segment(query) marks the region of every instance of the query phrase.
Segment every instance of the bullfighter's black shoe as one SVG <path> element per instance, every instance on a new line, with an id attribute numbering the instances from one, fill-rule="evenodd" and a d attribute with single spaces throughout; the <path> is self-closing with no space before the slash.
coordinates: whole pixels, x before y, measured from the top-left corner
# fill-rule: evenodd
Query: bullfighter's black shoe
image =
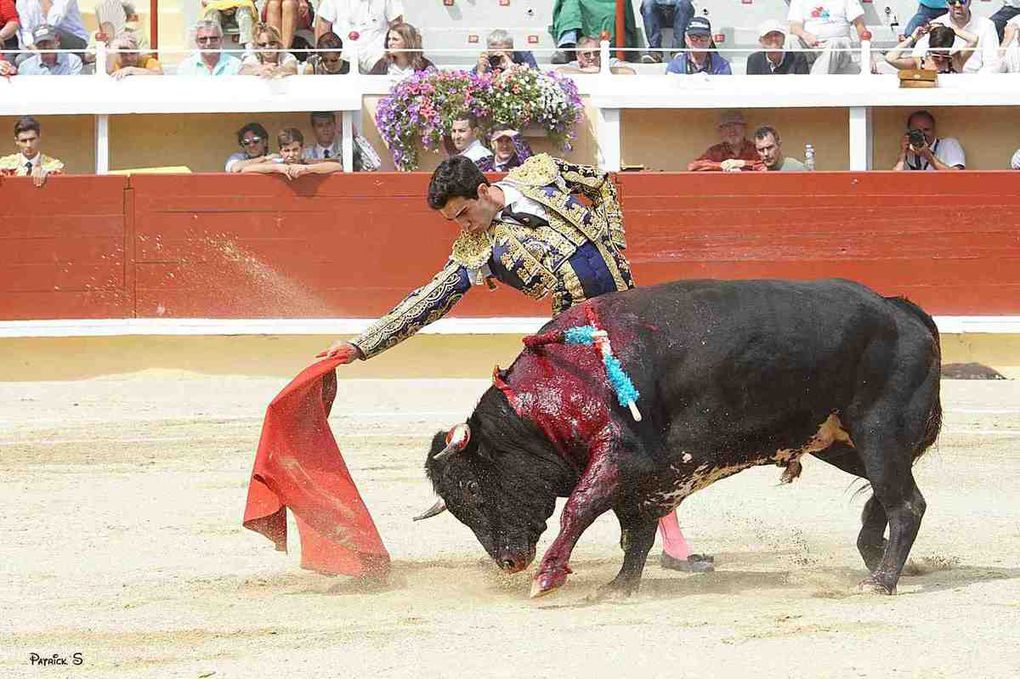
<path id="1" fill-rule="evenodd" d="M 710 572 L 714 571 L 714 557 L 710 555 L 694 554 L 689 555 L 686 560 L 678 559 L 662 552 L 660 562 L 660 567 L 664 569 L 675 570 L 683 572 L 698 573 Z"/>

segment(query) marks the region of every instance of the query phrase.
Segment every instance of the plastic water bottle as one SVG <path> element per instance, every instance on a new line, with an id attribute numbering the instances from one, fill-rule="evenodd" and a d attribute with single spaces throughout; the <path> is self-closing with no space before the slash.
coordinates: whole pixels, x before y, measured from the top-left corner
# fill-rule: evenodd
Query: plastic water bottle
<path id="1" fill-rule="evenodd" d="M 809 143 L 805 145 L 805 153 L 804 155 L 805 159 L 804 164 L 807 171 L 815 171 L 815 153 L 813 145 Z"/>

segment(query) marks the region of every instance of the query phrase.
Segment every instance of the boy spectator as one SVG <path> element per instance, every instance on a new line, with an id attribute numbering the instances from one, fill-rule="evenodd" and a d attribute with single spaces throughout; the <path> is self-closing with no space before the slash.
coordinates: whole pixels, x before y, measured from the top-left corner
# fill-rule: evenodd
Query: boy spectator
<path id="1" fill-rule="evenodd" d="M 474 70 L 479 75 L 492 71 L 499 71 L 508 69 L 514 65 L 522 65 L 529 68 L 538 69 L 537 61 L 530 51 L 514 51 L 514 39 L 506 30 L 498 29 L 491 32 L 487 38 L 487 51 L 481 53 L 477 64 Z"/>
<path id="2" fill-rule="evenodd" d="M 18 153 L 0 158 L 0 176 L 32 176 L 35 187 L 42 187 L 48 174 L 60 174 L 63 170 L 63 163 L 59 160 L 44 155 L 40 152 L 41 128 L 37 120 L 30 116 L 23 116 L 15 123 L 14 130 L 15 141 L 19 149 Z"/>
<path id="3" fill-rule="evenodd" d="M 989 18 L 975 16 L 970 9 L 971 0 L 952 0 L 949 4 L 949 13 L 932 21 L 930 26 L 943 25 L 966 34 L 970 34 L 977 37 L 977 47 L 967 60 L 963 70 L 967 73 L 983 72 L 998 73 L 1001 66 L 999 58 L 999 40 L 995 26 Z M 918 40 L 911 56 L 919 61 L 928 53 L 930 38 L 928 34 Z M 958 35 L 951 51 L 956 52 L 966 48 L 966 41 Z"/>
<path id="4" fill-rule="evenodd" d="M 817 0 L 791 0 L 788 18 L 791 33 L 798 37 L 803 47 L 823 50 L 807 53 L 812 74 L 860 73 L 860 66 L 853 62 L 851 51 L 850 26 L 854 26 L 859 37 L 865 33 L 864 11 L 859 0 L 825 0 L 824 4 Z"/>
<path id="5" fill-rule="evenodd" d="M 75 53 L 52 51 L 60 48 L 60 39 L 56 31 L 51 27 L 45 24 L 36 27 L 33 33 L 33 45 L 37 53 L 23 60 L 18 68 L 18 74 L 23 75 L 76 75 L 81 73 L 83 65 L 81 60 Z"/>
<path id="6" fill-rule="evenodd" d="M 477 120 L 473 115 L 465 112 L 453 119 L 450 136 L 454 152 L 450 155 L 462 155 L 469 158 L 481 167 L 490 165 L 492 161 L 492 152 L 482 144 L 476 137 L 478 125 Z"/>
<path id="7" fill-rule="evenodd" d="M 230 173 L 240 173 L 244 167 L 271 161 L 279 157 L 275 154 L 270 154 L 268 150 L 269 146 L 268 133 L 262 125 L 256 122 L 250 122 L 237 131 L 237 141 L 242 150 L 229 156 L 226 162 L 224 171 Z"/>
<path id="8" fill-rule="evenodd" d="M 27 47 L 34 45 L 34 31 L 41 26 L 47 26 L 57 34 L 60 44 L 66 49 L 83 51 L 87 47 L 89 35 L 84 26 L 76 0 L 16 0 L 16 8 L 20 25 L 22 46 Z"/>
<path id="9" fill-rule="evenodd" d="M 5 49 L 12 52 L 18 49 L 18 32 L 20 24 L 14 0 L 0 0 L 0 55 Z"/>
<path id="10" fill-rule="evenodd" d="M 679 50 L 682 46 L 682 36 L 685 35 L 688 23 L 694 15 L 694 7 L 690 0 L 642 0 L 640 8 L 649 49 L 648 53 L 642 56 L 642 63 L 661 63 L 663 59 L 663 52 L 659 51 L 662 47 L 662 27 L 671 24 L 673 29 L 672 47 Z"/>
<path id="11" fill-rule="evenodd" d="M 715 48 L 713 41 L 711 24 L 706 17 L 694 17 L 689 21 L 685 37 L 685 43 L 689 51 L 678 54 L 666 67 L 666 73 L 683 74 L 690 74 L 703 73 L 711 75 L 728 75 L 732 74 L 729 62 L 715 51 L 708 51 Z"/>
<path id="12" fill-rule="evenodd" d="M 568 74 L 573 73 L 598 73 L 601 69 L 601 62 L 600 41 L 594 37 L 586 36 L 578 41 L 576 50 L 577 66 L 564 66 L 557 68 L 557 72 Z M 619 75 L 634 75 L 635 71 L 613 56 L 610 62 L 610 72 Z"/>
<path id="13" fill-rule="evenodd" d="M 527 141 L 515 130 L 505 125 L 496 127 L 490 136 L 490 140 L 493 150 L 493 155 L 481 159 L 475 163 L 484 172 L 506 172 L 521 165 L 526 160 L 534 154 Z"/>
<path id="14" fill-rule="evenodd" d="M 765 50 L 750 55 L 747 62 L 746 73 L 750 75 L 796 74 L 808 74 L 810 70 L 805 55 L 800 52 L 789 52 L 784 49 L 787 37 L 787 29 L 782 22 L 775 20 L 767 20 L 758 27 L 759 43 Z"/>
<path id="15" fill-rule="evenodd" d="M 404 21 L 404 10 L 401 0 L 322 0 L 318 6 L 315 28 L 316 41 L 325 32 L 332 31 L 344 39 L 354 41 L 358 48 L 361 71 L 367 72 L 384 56 L 386 36 L 389 28 Z"/>
<path id="16" fill-rule="evenodd" d="M 136 34 L 126 30 L 114 38 L 110 45 L 112 51 L 108 56 L 107 65 L 108 73 L 116 79 L 122 79 L 129 76 L 162 75 L 163 71 L 159 62 L 153 55 L 140 53 Z"/>
<path id="17" fill-rule="evenodd" d="M 737 171 L 745 169 L 757 169 L 759 158 L 753 143 L 746 138 L 746 122 L 741 112 L 736 110 L 722 112 L 718 121 L 717 128 L 721 141 L 710 147 L 700 156 L 686 166 L 689 171 Z"/>
<path id="18" fill-rule="evenodd" d="M 754 133 L 756 151 L 761 162 L 760 169 L 767 171 L 806 171 L 806 167 L 801 161 L 785 156 L 782 149 L 782 142 L 779 134 L 772 126 L 762 125 Z"/>
<path id="19" fill-rule="evenodd" d="M 195 25 L 195 43 L 198 51 L 192 52 L 178 67 L 177 75 L 211 77 L 238 74 L 241 63 L 239 59 L 222 51 L 223 32 L 221 26 L 215 21 L 207 19 L 197 21 Z"/>
<path id="20" fill-rule="evenodd" d="M 941 171 L 962 170 L 966 168 L 966 162 L 964 150 L 956 138 L 936 138 L 935 133 L 935 120 L 932 114 L 924 109 L 911 114 L 907 121 L 907 131 L 901 139 L 901 152 L 897 162 L 891 170 L 898 171 Z"/>
<path id="21" fill-rule="evenodd" d="M 242 173 L 282 174 L 291 180 L 295 179 L 306 174 L 331 174 L 341 171 L 340 158 L 333 158 L 315 162 L 309 162 L 304 156 L 304 139 L 302 134 L 297 128 L 285 128 L 278 133 L 278 141 L 280 152 L 279 157 L 260 163 L 247 165 L 241 169 Z"/>

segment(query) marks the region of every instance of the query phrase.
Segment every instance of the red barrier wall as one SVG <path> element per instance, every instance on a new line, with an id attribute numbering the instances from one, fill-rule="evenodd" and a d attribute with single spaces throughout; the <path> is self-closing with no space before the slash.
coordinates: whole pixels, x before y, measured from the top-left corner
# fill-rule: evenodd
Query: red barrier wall
<path id="1" fill-rule="evenodd" d="M 225 175 L 53 177 L 39 190 L 23 178 L 0 181 L 0 319 L 155 317 L 370 317 L 380 314 L 441 267 L 457 229 L 425 206 L 426 173 L 307 177 L 291 183 L 279 177 Z M 1020 194 L 1014 173 L 955 173 L 623 174 L 619 178 L 634 272 L 639 285 L 686 277 L 846 277 L 866 282 L 885 294 L 905 294 L 935 314 L 1020 315 Z M 474 290 L 455 310 L 459 316 L 543 315 L 549 304 L 535 303 L 507 289 L 492 293 Z"/>

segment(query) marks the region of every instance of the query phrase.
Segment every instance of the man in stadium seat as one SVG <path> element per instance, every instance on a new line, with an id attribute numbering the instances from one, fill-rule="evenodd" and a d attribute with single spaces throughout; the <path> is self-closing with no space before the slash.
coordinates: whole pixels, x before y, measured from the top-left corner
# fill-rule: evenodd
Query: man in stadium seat
<path id="1" fill-rule="evenodd" d="M 279 157 L 275 154 L 269 153 L 269 140 L 267 131 L 259 122 L 249 122 L 237 131 L 237 141 L 242 150 L 234 153 L 227 158 L 224 171 L 231 173 L 240 173 L 244 167 L 271 161 Z"/>
<path id="2" fill-rule="evenodd" d="M 307 174 L 329 174 L 340 172 L 342 168 L 340 158 L 331 158 L 309 162 L 304 153 L 304 139 L 302 133 L 296 128 L 288 127 L 278 132 L 279 156 L 263 162 L 247 165 L 241 169 L 241 173 L 282 174 L 291 180 Z"/>
<path id="3" fill-rule="evenodd" d="M 941 171 L 962 170 L 966 168 L 966 160 L 964 151 L 959 141 L 954 138 L 939 138 L 935 136 L 936 125 L 933 115 L 924 109 L 912 113 L 907 120 L 907 131 L 901 139 L 901 152 L 897 161 L 892 170 L 897 171 Z"/>
<path id="4" fill-rule="evenodd" d="M 595 36 L 608 35 L 611 43 L 616 45 L 616 0 L 555 0 L 553 7 L 553 20 L 550 31 L 558 49 L 552 58 L 552 64 L 561 65 L 574 61 L 576 57 L 574 53 L 578 40 L 585 35 Z M 637 29 L 633 13 L 632 3 L 628 0 L 623 5 L 625 16 L 625 36 L 623 42 L 624 47 L 638 47 Z"/>
<path id="5" fill-rule="evenodd" d="M 231 75 L 237 75 L 242 62 L 235 56 L 222 52 L 223 32 L 220 24 L 212 20 L 204 19 L 198 21 L 195 25 L 195 44 L 198 49 L 179 64 L 177 71 L 178 75 L 203 77 Z"/>
<path id="6" fill-rule="evenodd" d="M 672 48 L 680 50 L 683 46 L 682 38 L 685 34 L 687 26 L 695 11 L 693 5 L 690 0 L 642 0 L 640 8 L 646 37 L 650 51 L 642 57 L 641 62 L 646 63 L 661 63 L 663 59 L 663 52 L 659 51 L 662 47 L 662 28 L 671 24 L 673 29 Z"/>
<path id="7" fill-rule="evenodd" d="M 516 51 L 513 37 L 506 30 L 496 29 L 489 34 L 486 43 L 488 49 L 480 54 L 474 70 L 479 76 L 488 72 L 505 70 L 514 65 L 521 65 L 538 70 L 538 64 L 533 54 L 529 51 Z"/>
<path id="8" fill-rule="evenodd" d="M 317 10 L 315 25 L 315 35 L 316 41 L 325 32 L 332 31 L 346 41 L 348 45 L 355 45 L 359 51 L 359 60 L 362 72 L 367 72 L 384 56 L 386 36 L 390 28 L 404 21 L 404 8 L 401 0 L 321 0 Z"/>
<path id="9" fill-rule="evenodd" d="M 81 73 L 83 64 L 80 58 L 75 53 L 63 52 L 58 53 L 51 51 L 59 49 L 61 45 L 58 33 L 48 25 L 44 24 L 36 27 L 33 33 L 33 46 L 39 52 L 22 61 L 18 68 L 18 74 L 23 75 L 76 75 Z"/>
<path id="10" fill-rule="evenodd" d="M 823 4 L 809 0 L 791 0 L 788 18 L 791 33 L 798 37 L 802 46 L 816 50 L 806 55 L 812 74 L 860 73 L 860 65 L 853 61 L 850 27 L 854 26 L 859 37 L 865 34 L 864 11 L 859 0 L 828 0 Z"/>
<path id="11" fill-rule="evenodd" d="M 977 47 L 967 60 L 963 71 L 967 73 L 985 72 L 995 73 L 1000 71 L 1001 63 L 999 56 L 999 40 L 994 23 L 990 19 L 973 15 L 970 5 L 972 0 L 950 0 L 948 14 L 932 21 L 930 26 L 943 25 L 977 37 Z M 925 34 L 916 44 L 911 56 L 919 60 L 928 53 L 930 37 Z M 966 41 L 958 35 L 952 47 L 953 53 L 966 48 Z"/>
<path id="12" fill-rule="evenodd" d="M 14 131 L 15 141 L 19 149 L 18 153 L 0 158 L 0 176 L 31 176 L 36 187 L 42 187 L 48 175 L 62 173 L 64 165 L 61 161 L 44 155 L 40 152 L 41 126 L 35 118 L 30 116 L 23 116 L 15 122 Z"/>
<path id="13" fill-rule="evenodd" d="M 759 43 L 765 50 L 749 55 L 745 72 L 749 75 L 798 74 L 808 74 L 810 69 L 805 56 L 802 52 L 791 52 L 784 49 L 788 33 L 787 28 L 782 22 L 775 20 L 767 20 L 758 27 Z"/>
<path id="14" fill-rule="evenodd" d="M 685 37 L 685 43 L 689 51 L 679 54 L 670 61 L 666 68 L 666 74 L 690 74 L 703 73 L 711 75 L 730 75 L 732 71 L 728 61 L 715 51 L 715 44 L 713 40 L 711 24 L 706 17 L 694 17 L 689 21 Z"/>
<path id="15" fill-rule="evenodd" d="M 506 172 L 521 165 L 526 160 L 533 155 L 533 151 L 525 138 L 517 131 L 506 125 L 498 125 L 490 135 L 490 142 L 494 154 L 476 162 L 477 167 L 484 172 Z"/>
<path id="16" fill-rule="evenodd" d="M 1000 42 L 1004 37 L 1004 33 L 1005 27 L 1009 21 L 1020 14 L 1020 0 L 1003 0 L 1003 6 L 993 14 L 990 18 L 996 28 Z"/>
<path id="17" fill-rule="evenodd" d="M 453 119 L 452 124 L 450 138 L 452 146 L 451 155 L 462 155 L 472 160 L 478 166 L 491 169 L 492 152 L 477 139 L 478 122 L 474 115 L 467 112 L 463 112 Z"/>
<path id="18" fill-rule="evenodd" d="M 601 69 L 601 62 L 600 41 L 596 38 L 589 36 L 584 36 L 578 41 L 576 54 L 577 60 L 577 66 L 562 66 L 556 69 L 560 73 L 568 74 L 575 73 L 598 73 Z M 610 72 L 619 75 L 632 75 L 637 72 L 616 57 L 611 57 L 610 64 Z"/>
<path id="19" fill-rule="evenodd" d="M 782 148 L 782 141 L 777 129 L 767 125 L 762 125 L 755 130 L 754 135 L 756 151 L 760 161 L 757 169 L 768 171 L 806 171 L 806 167 L 801 161 L 785 155 Z"/>
<path id="20" fill-rule="evenodd" d="M 107 64 L 107 72 L 117 80 L 132 76 L 163 75 L 162 67 L 157 59 L 150 54 L 140 52 L 137 36 L 133 31 L 124 31 L 116 36 L 110 43 L 111 50 L 115 50 L 108 55 Z"/>
<path id="21" fill-rule="evenodd" d="M 746 138 L 746 121 L 741 112 L 736 110 L 722 112 L 718 120 L 717 128 L 721 141 L 710 147 L 706 151 L 687 166 L 688 171 L 734 171 L 758 169 L 759 159 L 753 143 Z"/>
<path id="22" fill-rule="evenodd" d="M 933 20 L 947 13 L 948 9 L 946 0 L 919 0 L 919 4 L 915 13 L 902 30 L 902 34 L 898 36 L 900 41 L 913 34 L 918 27 L 929 23 Z"/>
<path id="23" fill-rule="evenodd" d="M 78 6 L 77 0 L 16 0 L 16 6 L 21 34 L 21 43 L 26 48 L 35 44 L 34 33 L 37 28 L 46 26 L 57 35 L 62 48 L 72 50 L 84 50 L 88 43 L 89 34 L 84 25 Z"/>

